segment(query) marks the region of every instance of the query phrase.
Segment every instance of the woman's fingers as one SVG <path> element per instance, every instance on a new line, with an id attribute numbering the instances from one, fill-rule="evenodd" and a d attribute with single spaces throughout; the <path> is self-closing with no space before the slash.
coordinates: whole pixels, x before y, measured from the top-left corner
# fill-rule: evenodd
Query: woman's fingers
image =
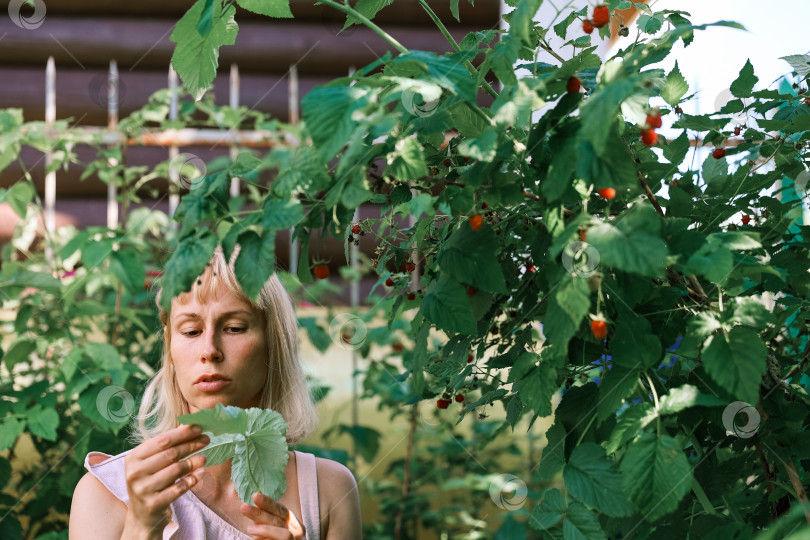
<path id="1" fill-rule="evenodd" d="M 143 460 L 143 464 L 146 472 L 153 472 L 161 470 L 169 466 L 173 463 L 178 462 L 183 458 L 207 446 L 210 441 L 209 437 L 205 435 L 200 435 L 192 440 L 180 443 L 159 452 Z"/>
<path id="2" fill-rule="evenodd" d="M 160 452 L 168 449 L 179 444 L 190 442 L 194 439 L 199 437 L 202 433 L 201 427 L 196 425 L 181 425 L 158 436 L 146 441 L 134 449 L 130 454 L 134 459 L 146 459 Z"/>
<path id="3" fill-rule="evenodd" d="M 305 537 L 305 529 L 294 514 L 286 506 L 267 496 L 256 492 L 252 497 L 256 506 L 243 503 L 241 507 L 241 512 L 255 522 L 248 531 L 255 538 L 272 538 L 287 539 L 292 538 L 297 539 Z"/>

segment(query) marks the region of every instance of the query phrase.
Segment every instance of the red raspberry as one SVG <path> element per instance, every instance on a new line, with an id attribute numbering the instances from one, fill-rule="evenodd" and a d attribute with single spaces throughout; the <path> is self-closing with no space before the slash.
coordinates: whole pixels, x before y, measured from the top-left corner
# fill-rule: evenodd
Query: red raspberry
<path id="1" fill-rule="evenodd" d="M 411 272 L 415 270 L 415 264 L 412 262 L 406 262 L 404 265 L 404 267 L 407 272 Z"/>
<path id="2" fill-rule="evenodd" d="M 607 5 L 600 5 L 595 7 L 592 18 L 592 22 L 593 26 L 597 28 L 601 28 L 606 25 L 610 22 L 610 13 L 609 9 Z"/>
<path id="3" fill-rule="evenodd" d="M 567 93 L 578 93 L 581 88 L 581 82 L 579 78 L 575 77 L 570 77 L 567 82 L 566 89 Z"/>
<path id="4" fill-rule="evenodd" d="M 437 400 L 437 407 L 440 409 L 447 409 L 451 402 L 449 400 L 445 399 L 441 399 Z"/>
<path id="5" fill-rule="evenodd" d="M 361 227 L 358 225 L 354 225 L 352 228 L 352 233 L 356 235 L 358 235 L 361 231 Z"/>
<path id="6" fill-rule="evenodd" d="M 411 292 L 408 292 L 407 295 L 407 299 L 410 300 L 414 300 L 415 298 L 415 293 Z"/>
<path id="7" fill-rule="evenodd" d="M 388 287 L 392 287 L 394 284 L 393 280 L 391 278 L 387 278 L 385 282 L 385 285 Z"/>
<path id="8" fill-rule="evenodd" d="M 460 403 L 464 401 L 464 396 L 461 394 L 457 394 L 454 399 L 458 403 Z"/>
<path id="9" fill-rule="evenodd" d="M 471 296 L 476 294 L 477 290 L 478 289 L 472 288 L 468 288 L 467 290 L 467 294 Z"/>
<path id="10" fill-rule="evenodd" d="M 723 148 L 717 148 L 712 152 L 712 156 L 716 159 L 721 159 L 725 157 L 726 155 L 726 150 Z"/>
<path id="11" fill-rule="evenodd" d="M 646 118 L 646 122 L 651 128 L 656 129 L 662 127 L 662 120 L 660 114 L 654 113 L 656 114 L 648 114 Z"/>
<path id="12" fill-rule="evenodd" d="M 450 167 L 452 163 L 450 159 L 448 158 L 449 159 L 445 159 L 443 163 L 444 166 L 449 168 Z"/>
<path id="13" fill-rule="evenodd" d="M 583 31 L 587 34 L 591 34 L 594 30 L 594 26 L 590 20 L 584 20 L 583 23 Z"/>
<path id="14" fill-rule="evenodd" d="M 609 200 L 615 197 L 617 191 L 613 188 L 602 188 L 597 191 L 600 197 Z"/>
<path id="15" fill-rule="evenodd" d="M 751 218 L 749 215 L 745 214 L 741 218 L 743 225 L 748 225 L 751 220 Z"/>
<path id="16" fill-rule="evenodd" d="M 647 130 L 643 130 L 641 133 L 641 140 L 645 145 L 650 146 L 654 145 L 657 141 L 658 136 L 654 129 Z"/>
<path id="17" fill-rule="evenodd" d="M 739 136 L 741 132 L 741 128 L 739 126 L 735 128 L 733 133 L 734 133 L 735 136 Z"/>

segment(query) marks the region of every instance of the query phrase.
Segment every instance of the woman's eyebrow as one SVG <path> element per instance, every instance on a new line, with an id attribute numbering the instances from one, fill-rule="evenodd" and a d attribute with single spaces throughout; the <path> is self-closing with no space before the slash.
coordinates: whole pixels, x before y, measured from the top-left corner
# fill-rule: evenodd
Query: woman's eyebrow
<path id="1" fill-rule="evenodd" d="M 254 315 L 252 313 L 246 310 L 233 310 L 221 314 L 219 317 L 220 319 L 230 317 L 236 315 L 241 315 L 251 317 Z M 203 317 L 201 315 L 195 312 L 182 312 L 174 316 L 175 320 L 188 319 L 200 319 Z"/>

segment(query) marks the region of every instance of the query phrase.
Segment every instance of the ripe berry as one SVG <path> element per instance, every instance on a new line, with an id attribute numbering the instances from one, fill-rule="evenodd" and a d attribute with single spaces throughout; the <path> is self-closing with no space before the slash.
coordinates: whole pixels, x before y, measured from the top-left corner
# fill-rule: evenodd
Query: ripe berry
<path id="1" fill-rule="evenodd" d="M 641 131 L 641 140 L 645 145 L 650 146 L 654 145 L 657 141 L 658 135 L 653 129 L 648 129 L 650 130 L 645 130 Z"/>
<path id="2" fill-rule="evenodd" d="M 579 78 L 575 77 L 570 77 L 567 82 L 566 89 L 567 93 L 579 93 L 581 86 L 581 82 Z"/>
<path id="3" fill-rule="evenodd" d="M 751 220 L 751 218 L 749 215 L 745 214 L 741 218 L 743 225 L 748 225 Z"/>
<path id="4" fill-rule="evenodd" d="M 387 278 L 385 282 L 385 285 L 389 287 L 392 287 L 394 284 L 393 280 L 391 278 Z"/>
<path id="5" fill-rule="evenodd" d="M 734 133 L 735 136 L 739 136 L 741 132 L 741 128 L 739 126 L 735 128 L 733 133 Z"/>
<path id="6" fill-rule="evenodd" d="M 533 265 L 529 264 L 527 264 L 526 267 L 526 271 L 529 272 L 534 272 L 535 269 Z"/>
<path id="7" fill-rule="evenodd" d="M 436 176 L 439 174 L 439 170 L 436 166 L 430 168 L 430 173 L 432 176 Z"/>
<path id="8" fill-rule="evenodd" d="M 475 288 L 468 288 L 467 290 L 467 294 L 471 296 L 475 295 L 477 291 Z"/>
<path id="9" fill-rule="evenodd" d="M 593 335 L 598 339 L 604 339 L 607 334 L 607 326 L 605 321 L 599 320 L 593 320 L 590 324 Z"/>
<path id="10" fill-rule="evenodd" d="M 583 21 L 583 31 L 587 34 L 592 34 L 593 30 L 594 30 L 594 26 L 591 21 L 587 19 Z"/>
<path id="11" fill-rule="evenodd" d="M 646 122 L 651 128 L 656 129 L 662 127 L 662 120 L 660 114 L 654 113 L 656 114 L 648 114 L 646 118 Z"/>
<path id="12" fill-rule="evenodd" d="M 361 227 L 358 225 L 354 225 L 352 228 L 352 233 L 356 235 L 360 233 L 361 231 Z"/>
<path id="13" fill-rule="evenodd" d="M 593 26 L 597 28 L 601 28 L 610 22 L 610 14 L 608 6 L 604 5 L 599 5 L 594 8 L 592 19 Z"/>
<path id="14" fill-rule="evenodd" d="M 672 180 L 669 185 L 671 186 L 669 187 L 677 187 L 679 186 L 679 182 L 676 180 Z"/>
<path id="15" fill-rule="evenodd" d="M 509 314 L 510 318 L 515 318 L 517 315 L 517 311 L 515 310 L 510 310 Z"/>
<path id="16" fill-rule="evenodd" d="M 415 298 L 415 293 L 411 292 L 408 292 L 407 295 L 407 299 L 410 300 L 414 300 Z"/>
<path id="17" fill-rule="evenodd" d="M 474 358 L 472 354 L 470 353 L 468 353 L 467 362 L 468 364 L 473 362 Z"/>
<path id="18" fill-rule="evenodd" d="M 444 399 L 438 399 L 437 402 L 437 407 L 440 409 L 447 409 L 450 404 L 450 400 Z"/>
<path id="19" fill-rule="evenodd" d="M 405 348 L 404 347 L 401 343 L 397 342 L 396 342 L 392 344 L 393 351 L 394 350 L 398 352 L 403 350 Z"/>
<path id="20" fill-rule="evenodd" d="M 582 242 L 585 242 L 586 240 L 586 231 L 585 229 L 581 229 L 580 231 L 579 229 L 579 235 Z"/>
<path id="21" fill-rule="evenodd" d="M 676 106 L 674 110 L 675 113 L 678 114 L 682 114 L 683 112 L 682 108 L 680 106 Z"/>
<path id="22" fill-rule="evenodd" d="M 468 163 L 469 161 L 469 157 L 464 156 L 466 157 L 463 158 L 464 162 L 464 163 Z"/>
<path id="23" fill-rule="evenodd" d="M 617 191 L 613 188 L 602 188 L 598 190 L 598 192 L 599 196 L 605 199 L 609 200 L 615 197 Z"/>
<path id="24" fill-rule="evenodd" d="M 499 330 L 497 326 L 493 326 L 490 330 L 490 331 L 493 335 L 497 335 L 499 332 Z"/>
<path id="25" fill-rule="evenodd" d="M 314 272 L 315 276 L 319 279 L 325 279 L 330 275 L 329 267 L 325 264 L 321 264 L 314 267 Z"/>
<path id="26" fill-rule="evenodd" d="M 717 148 L 712 152 L 712 156 L 716 159 L 721 159 L 725 157 L 726 155 L 726 150 L 723 148 Z"/>
<path id="27" fill-rule="evenodd" d="M 444 166 L 449 168 L 450 167 L 452 163 L 450 159 L 448 158 L 449 159 L 445 159 L 443 163 Z"/>
<path id="28" fill-rule="evenodd" d="M 480 214 L 476 214 L 471 216 L 469 220 L 470 226 L 472 230 L 477 231 L 481 229 L 483 222 L 483 218 Z"/>
<path id="29" fill-rule="evenodd" d="M 457 394 L 454 399 L 458 403 L 460 403 L 464 401 L 464 396 L 461 394 Z"/>
<path id="30" fill-rule="evenodd" d="M 411 272 L 414 271 L 415 267 L 415 264 L 412 262 L 406 262 L 404 265 L 405 269 L 407 272 Z"/>
<path id="31" fill-rule="evenodd" d="M 485 210 L 489 208 L 487 203 L 482 203 L 481 206 L 481 208 Z"/>

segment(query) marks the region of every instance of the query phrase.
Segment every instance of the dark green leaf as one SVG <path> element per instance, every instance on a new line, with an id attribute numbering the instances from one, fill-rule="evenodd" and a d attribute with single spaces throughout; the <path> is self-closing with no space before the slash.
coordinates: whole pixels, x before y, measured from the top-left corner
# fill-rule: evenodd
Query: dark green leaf
<path id="1" fill-rule="evenodd" d="M 736 97 L 740 98 L 745 97 L 750 97 L 754 86 L 758 82 L 758 78 L 755 76 L 753 66 L 748 59 L 745 65 L 740 72 L 738 77 L 730 86 L 731 93 Z"/>
<path id="2" fill-rule="evenodd" d="M 531 511 L 529 524 L 537 530 L 543 531 L 556 525 L 565 515 L 567 508 L 565 497 L 558 489 L 549 489 L 544 492 L 542 501 Z"/>
<path id="3" fill-rule="evenodd" d="M 493 293 L 507 293 L 504 277 L 499 263 L 493 254 L 497 253 L 497 240 L 494 230 L 486 225 L 476 232 L 472 229 L 467 221 L 462 226 L 458 228 L 439 253 L 437 260 L 442 269 L 459 282 Z"/>
<path id="4" fill-rule="evenodd" d="M 136 251 L 127 248 L 123 248 L 117 251 L 113 251 L 110 258 L 110 268 L 115 276 L 127 289 L 133 295 L 142 291 L 146 271 L 143 259 Z"/>
<path id="5" fill-rule="evenodd" d="M 237 0 L 237 3 L 243 8 L 249 11 L 263 15 L 276 18 L 292 18 L 293 16 L 290 10 L 290 0 Z"/>
<path id="6" fill-rule="evenodd" d="M 571 496 L 604 514 L 614 517 L 628 516 L 633 513 L 633 508 L 629 501 L 623 496 L 621 485 L 621 478 L 614 464 L 605 454 L 605 450 L 599 445 L 592 443 L 583 443 L 574 448 L 569 460 L 564 469 L 563 476 L 566 488 Z"/>
<path id="7" fill-rule="evenodd" d="M 6 194 L 6 201 L 11 207 L 17 215 L 24 219 L 26 216 L 27 210 L 27 206 L 33 199 L 35 195 L 35 191 L 31 184 L 26 181 L 18 181 L 10 188 L 8 190 Z"/>
<path id="8" fill-rule="evenodd" d="M 702 358 L 705 370 L 713 380 L 736 398 L 751 404 L 757 403 L 761 380 L 766 370 L 767 348 L 760 337 L 752 330 L 742 327 L 735 327 L 727 334 L 716 334 L 709 337 L 705 344 L 702 354 Z"/>
<path id="9" fill-rule="evenodd" d="M 589 509 L 577 502 L 572 502 L 568 507 L 563 525 L 563 540 L 606 540 L 604 533 L 595 515 Z"/>
<path id="10" fill-rule="evenodd" d="M 432 282 L 421 304 L 420 311 L 426 319 L 435 324 L 438 328 L 447 332 L 456 332 L 468 334 L 474 334 L 476 330 L 476 321 L 471 312 L 469 298 L 466 289 L 456 281 L 447 276 L 443 276 Z"/>
<path id="11" fill-rule="evenodd" d="M 27 420 L 28 428 L 34 436 L 40 437 L 49 441 L 56 441 L 57 434 L 56 430 L 59 425 L 59 416 L 55 410 L 51 408 L 43 408 L 39 404 L 27 411 Z"/>
<path id="12" fill-rule="evenodd" d="M 697 387 L 687 384 L 671 389 L 668 394 L 661 397 L 659 409 L 660 414 L 674 414 L 691 407 L 700 406 L 708 407 L 727 406 L 728 402 L 711 395 L 701 393 Z"/>
<path id="13" fill-rule="evenodd" d="M 661 96 L 670 106 L 675 107 L 680 101 L 683 96 L 687 93 L 689 86 L 679 69 L 677 61 L 671 72 L 669 73 L 661 90 Z"/>
<path id="14" fill-rule="evenodd" d="M 275 272 L 275 231 L 267 230 L 260 236 L 252 231 L 246 231 L 239 236 L 239 243 L 241 248 L 234 267 L 237 278 L 246 295 L 253 299 L 257 298 L 259 292 L 267 280 Z"/>
<path id="15" fill-rule="evenodd" d="M 394 0 L 358 0 L 353 9 L 363 16 L 370 20 L 374 18 L 380 10 L 392 4 Z M 347 19 L 344 25 L 343 30 L 354 24 L 360 24 L 360 20 L 356 17 L 352 15 L 347 15 Z M 453 14 L 458 20 L 458 15 L 457 11 Z"/>

